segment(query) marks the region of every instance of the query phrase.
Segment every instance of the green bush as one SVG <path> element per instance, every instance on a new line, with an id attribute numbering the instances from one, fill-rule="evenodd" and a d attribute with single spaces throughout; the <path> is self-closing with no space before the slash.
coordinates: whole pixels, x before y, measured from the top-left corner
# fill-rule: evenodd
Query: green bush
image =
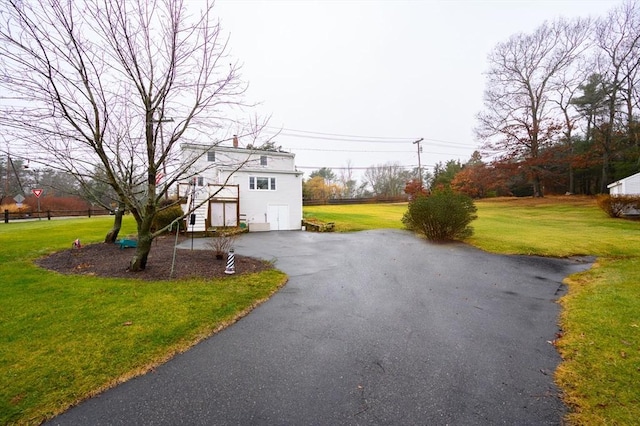
<path id="1" fill-rule="evenodd" d="M 402 221 L 408 229 L 424 234 L 429 240 L 438 241 L 446 241 L 466 238 L 472 235 L 473 229 L 469 225 L 471 221 L 477 218 L 475 205 L 472 199 L 466 195 L 448 190 L 443 190 L 432 193 L 429 197 L 420 196 L 409 203 L 407 211 L 404 215 Z"/>
<path id="2" fill-rule="evenodd" d="M 162 209 L 155 216 L 153 224 L 153 228 L 157 230 L 161 229 L 167 226 L 176 219 L 180 217 L 184 214 L 180 205 L 173 205 Z M 182 230 L 184 227 L 182 221 L 177 222 Z"/>
<path id="3" fill-rule="evenodd" d="M 619 218 L 623 216 L 632 209 L 638 209 L 640 206 L 640 196 L 617 195 L 612 197 L 611 195 L 599 195 L 597 198 L 597 205 L 612 218 Z"/>

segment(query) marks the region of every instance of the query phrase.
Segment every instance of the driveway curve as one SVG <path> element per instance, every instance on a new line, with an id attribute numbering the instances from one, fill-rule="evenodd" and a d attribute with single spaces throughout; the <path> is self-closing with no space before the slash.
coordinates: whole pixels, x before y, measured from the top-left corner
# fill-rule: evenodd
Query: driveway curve
<path id="1" fill-rule="evenodd" d="M 589 267 L 585 260 L 493 255 L 459 243 L 436 245 L 401 230 L 378 230 L 344 234 L 320 234 L 294 231 L 244 234 L 236 242 L 236 253 L 271 260 L 291 278 L 285 287 L 244 319 L 142 377 L 138 377 L 85 402 L 50 421 L 55 425 L 145 425 L 393 425 L 560 424 L 565 410 L 552 376 L 561 358 L 549 342 L 556 338 L 559 307 L 556 301 L 563 290 L 562 278 Z"/>

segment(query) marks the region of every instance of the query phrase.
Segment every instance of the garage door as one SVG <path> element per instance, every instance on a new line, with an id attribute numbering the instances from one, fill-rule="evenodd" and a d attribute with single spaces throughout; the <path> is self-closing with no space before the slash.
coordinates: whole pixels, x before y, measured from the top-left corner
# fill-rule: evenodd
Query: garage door
<path id="1" fill-rule="evenodd" d="M 270 225 L 270 230 L 289 230 L 289 205 L 269 205 L 267 213 L 267 220 Z"/>

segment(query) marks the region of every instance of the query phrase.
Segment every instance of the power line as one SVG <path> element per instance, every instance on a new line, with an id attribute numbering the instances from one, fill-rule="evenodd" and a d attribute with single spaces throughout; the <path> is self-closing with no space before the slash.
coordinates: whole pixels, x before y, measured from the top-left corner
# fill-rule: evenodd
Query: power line
<path id="1" fill-rule="evenodd" d="M 303 151 L 326 152 L 341 152 L 360 153 L 364 154 L 369 153 L 378 153 L 401 154 L 415 154 L 415 151 L 403 150 L 367 150 L 345 149 L 314 148 L 286 148 L 292 152 Z M 430 151 L 425 151 L 421 150 L 421 153 L 433 155 L 447 155 L 455 157 L 460 154 L 447 153 Z"/>
<path id="2" fill-rule="evenodd" d="M 291 137 L 310 139 L 331 140 L 347 142 L 372 143 L 402 143 L 413 142 L 417 138 L 390 136 L 370 136 L 343 134 L 338 133 L 318 132 L 307 130 L 291 129 L 283 127 L 282 128 L 269 126 L 264 126 L 269 129 L 280 130 L 278 136 Z M 453 145 L 457 145 L 467 147 L 477 147 L 475 143 L 449 141 L 442 139 L 424 138 L 425 141 L 433 142 L 437 142 L 446 146 Z"/>
<path id="3" fill-rule="evenodd" d="M 413 142 L 417 138 L 407 137 L 393 137 L 369 136 L 323 132 L 311 131 L 286 128 L 279 128 L 271 126 L 265 126 L 265 128 L 279 130 L 278 136 L 291 137 L 295 137 L 307 139 L 311 139 L 354 142 L 359 143 L 402 143 Z M 437 142 L 435 143 L 447 144 L 443 146 L 455 145 L 467 147 L 476 147 L 478 144 L 449 141 L 440 139 L 428 138 L 424 138 L 424 141 Z"/>
<path id="4" fill-rule="evenodd" d="M 370 166 L 366 167 L 358 166 L 341 166 L 337 167 L 317 166 L 304 166 L 296 165 L 296 168 L 301 169 L 320 170 L 318 169 L 325 168 L 335 170 L 366 170 L 372 168 L 376 168 L 380 166 Z M 393 167 L 399 167 L 399 168 L 412 170 L 417 168 L 417 165 L 395 165 L 394 163 Z M 423 167 L 427 167 L 434 168 L 436 165 L 426 164 L 422 164 Z M 384 165 L 381 166 L 384 167 Z"/>
<path id="5" fill-rule="evenodd" d="M 344 149 L 336 149 L 314 148 L 291 148 L 292 151 L 308 151 L 331 152 L 341 152 L 364 153 L 412 153 L 412 151 L 382 150 L 366 150 Z"/>
<path id="6" fill-rule="evenodd" d="M 294 138 L 320 140 L 346 142 L 356 143 L 379 144 L 406 144 L 412 140 L 396 139 L 372 140 L 341 137 L 314 136 L 306 135 L 298 135 L 283 132 L 277 135 L 288 138 Z M 477 147 L 477 145 L 469 143 L 468 144 L 441 140 L 424 138 L 424 141 L 430 141 L 429 145 L 441 146 L 456 149 L 468 149 L 473 147 Z"/>
<path id="7" fill-rule="evenodd" d="M 282 132 L 278 136 L 288 137 L 292 137 L 306 139 L 322 140 L 335 141 L 348 142 L 359 143 L 381 143 L 392 144 L 407 143 L 407 140 L 391 139 L 377 140 L 373 140 L 361 138 L 338 137 L 320 136 L 304 135 L 300 135 Z"/>
<path id="8" fill-rule="evenodd" d="M 303 130 L 287 128 L 279 128 L 271 126 L 264 126 L 267 128 L 287 131 L 290 132 L 304 133 L 309 134 L 327 136 L 331 136 L 348 138 L 365 139 L 375 139 L 392 140 L 396 140 L 411 141 L 415 139 L 410 137 L 391 137 L 371 136 L 353 135 L 322 132 Z"/>

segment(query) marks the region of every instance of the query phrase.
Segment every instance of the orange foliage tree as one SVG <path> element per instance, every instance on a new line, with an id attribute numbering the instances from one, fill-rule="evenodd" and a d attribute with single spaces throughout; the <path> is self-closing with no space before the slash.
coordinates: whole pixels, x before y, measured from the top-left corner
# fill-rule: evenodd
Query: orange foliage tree
<path id="1" fill-rule="evenodd" d="M 409 197 L 409 201 L 416 199 L 420 195 L 424 196 L 428 195 L 428 191 L 424 187 L 422 183 L 419 179 L 414 178 L 406 183 L 404 191 Z"/>

